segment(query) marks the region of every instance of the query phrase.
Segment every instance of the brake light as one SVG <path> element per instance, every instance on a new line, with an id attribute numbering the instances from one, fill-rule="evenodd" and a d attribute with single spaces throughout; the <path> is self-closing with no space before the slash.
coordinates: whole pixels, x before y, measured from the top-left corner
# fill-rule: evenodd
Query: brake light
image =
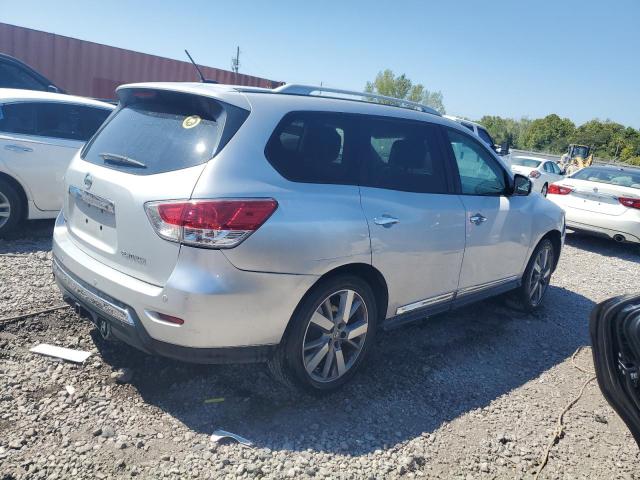
<path id="1" fill-rule="evenodd" d="M 572 192 L 574 190 L 573 189 L 569 187 L 556 184 L 552 184 L 548 186 L 547 194 L 566 195 Z"/>
<path id="2" fill-rule="evenodd" d="M 541 176 L 540 172 L 536 170 L 532 170 L 529 175 L 530 178 L 539 178 Z"/>
<path id="3" fill-rule="evenodd" d="M 627 207 L 631 208 L 640 209 L 640 198 L 619 197 L 618 199 L 621 204 Z"/>
<path id="4" fill-rule="evenodd" d="M 147 215 L 155 231 L 160 237 L 170 241 L 196 246 L 212 248 L 232 248 L 238 245 L 261 226 L 273 213 L 279 204 L 273 199 L 244 199 L 240 200 L 209 200 L 150 202 L 144 205 Z"/>

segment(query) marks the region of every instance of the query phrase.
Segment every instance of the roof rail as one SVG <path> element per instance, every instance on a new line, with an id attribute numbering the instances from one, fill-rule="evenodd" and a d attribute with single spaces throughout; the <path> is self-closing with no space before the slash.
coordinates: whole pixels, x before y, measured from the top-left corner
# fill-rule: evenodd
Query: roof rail
<path id="1" fill-rule="evenodd" d="M 276 88 L 272 91 L 278 93 L 296 95 L 303 95 L 310 96 L 315 93 L 318 96 L 322 96 L 326 98 L 349 100 L 348 98 L 325 95 L 325 93 L 352 96 L 379 101 L 385 104 L 403 108 L 408 108 L 435 115 L 442 116 L 439 112 L 432 108 L 416 102 L 367 92 L 352 91 L 327 87 L 296 84 L 286 84 Z M 375 103 L 368 100 L 361 101 L 370 101 L 370 103 Z"/>

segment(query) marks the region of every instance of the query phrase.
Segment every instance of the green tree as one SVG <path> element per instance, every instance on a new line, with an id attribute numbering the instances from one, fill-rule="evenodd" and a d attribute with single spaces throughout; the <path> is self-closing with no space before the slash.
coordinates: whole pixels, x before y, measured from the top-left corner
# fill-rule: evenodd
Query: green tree
<path id="1" fill-rule="evenodd" d="M 556 115 L 550 115 L 544 118 L 531 121 L 525 117 L 519 120 L 497 116 L 484 116 L 479 121 L 499 144 L 507 140 L 515 148 L 547 152 L 564 153 L 569 143 L 583 144 L 592 147 L 595 156 L 607 159 L 617 158 L 627 163 L 640 165 L 640 131 L 608 120 L 602 121 L 597 119 L 591 120 L 581 125 L 576 128 L 569 119 L 562 119 Z"/>
<path id="2" fill-rule="evenodd" d="M 365 89 L 366 92 L 375 93 L 395 98 L 417 102 L 428 106 L 443 114 L 445 113 L 445 109 L 443 101 L 443 94 L 439 91 L 431 91 L 427 89 L 421 84 L 415 84 L 403 74 L 397 76 L 389 69 L 379 72 L 373 82 L 367 82 Z"/>
<path id="3" fill-rule="evenodd" d="M 532 121 L 524 134 L 522 139 L 524 148 L 532 150 L 554 153 L 561 153 L 566 150 L 575 131 L 575 126 L 573 122 L 566 118 L 562 119 L 557 114 L 551 114 L 543 118 Z"/>
<path id="4" fill-rule="evenodd" d="M 497 116 L 485 116 L 480 119 L 479 123 L 486 127 L 491 135 L 498 144 L 503 144 L 506 140 L 513 148 L 523 148 L 523 143 L 522 138 L 531 121 L 525 118 L 518 120 L 510 118 L 504 118 Z"/>
<path id="5" fill-rule="evenodd" d="M 622 125 L 608 120 L 603 122 L 597 119 L 595 119 L 585 123 L 577 128 L 574 134 L 571 138 L 572 143 L 577 143 L 591 146 L 594 150 L 594 155 L 600 157 L 613 158 L 617 155 L 619 156 L 622 149 L 629 143 L 629 138 L 625 139 L 626 128 Z"/>

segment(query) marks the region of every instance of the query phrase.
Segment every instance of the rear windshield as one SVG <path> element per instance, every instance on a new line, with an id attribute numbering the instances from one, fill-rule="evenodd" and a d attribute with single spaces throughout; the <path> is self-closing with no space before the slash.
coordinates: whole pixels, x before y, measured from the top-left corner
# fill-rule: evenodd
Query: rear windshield
<path id="1" fill-rule="evenodd" d="M 515 158 L 512 158 L 512 165 L 528 167 L 529 168 L 536 168 L 540 165 L 541 161 L 536 160 L 517 157 L 513 157 Z"/>
<path id="2" fill-rule="evenodd" d="M 145 90 L 134 90 L 121 93 L 121 104 L 116 112 L 83 151 L 82 156 L 85 161 L 134 174 L 145 175 L 161 173 L 190 167 L 207 162 L 218 152 L 237 130 L 248 114 L 245 110 L 208 98 L 186 94 Z"/>
<path id="3" fill-rule="evenodd" d="M 636 172 L 625 170 L 613 170 L 586 168 L 575 173 L 571 178 L 608 184 L 640 189 L 640 171 Z"/>

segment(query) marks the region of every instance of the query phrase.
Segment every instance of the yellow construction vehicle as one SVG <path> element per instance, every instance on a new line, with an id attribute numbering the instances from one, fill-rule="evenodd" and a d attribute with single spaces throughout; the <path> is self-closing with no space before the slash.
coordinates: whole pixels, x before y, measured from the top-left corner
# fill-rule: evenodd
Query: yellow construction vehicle
<path id="1" fill-rule="evenodd" d="M 566 153 L 561 157 L 560 161 L 561 167 L 565 169 L 567 173 L 571 173 L 591 165 L 593 161 L 593 154 L 590 147 L 584 145 L 570 144 Z"/>

